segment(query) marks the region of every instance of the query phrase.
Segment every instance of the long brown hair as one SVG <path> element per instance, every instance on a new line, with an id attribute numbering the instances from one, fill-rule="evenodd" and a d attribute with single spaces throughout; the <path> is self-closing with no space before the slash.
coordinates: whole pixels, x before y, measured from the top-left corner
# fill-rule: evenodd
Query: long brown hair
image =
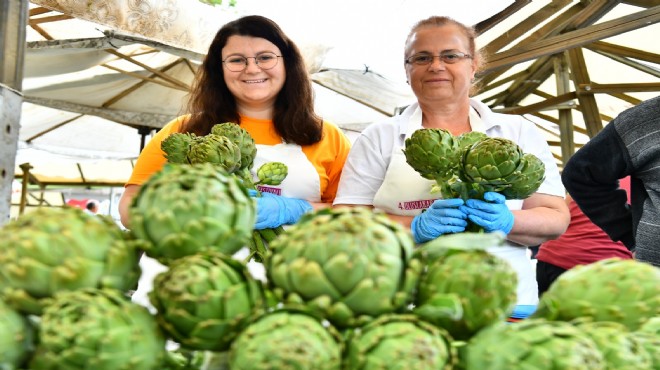
<path id="1" fill-rule="evenodd" d="M 197 74 L 188 106 L 191 116 L 184 128 L 184 132 L 191 132 L 201 135 L 208 134 L 214 124 L 225 122 L 240 123 L 240 117 L 238 113 L 235 98 L 226 85 L 222 65 L 222 50 L 225 46 L 229 37 L 236 35 L 264 38 L 274 44 L 280 49 L 286 72 L 286 80 L 276 99 L 273 117 L 275 129 L 285 142 L 301 145 L 313 144 L 321 140 L 323 120 L 314 113 L 314 94 L 312 84 L 306 69 L 302 55 L 296 45 L 287 37 L 276 23 L 265 17 L 253 15 L 243 17 L 226 24 L 218 31 Z"/>

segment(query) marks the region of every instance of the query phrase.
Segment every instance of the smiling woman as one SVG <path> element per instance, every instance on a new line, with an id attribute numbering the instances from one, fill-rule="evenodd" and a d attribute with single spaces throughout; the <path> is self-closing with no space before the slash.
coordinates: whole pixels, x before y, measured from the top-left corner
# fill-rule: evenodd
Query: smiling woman
<path id="1" fill-rule="evenodd" d="M 538 301 L 536 282 L 525 245 L 533 245 L 558 236 L 565 230 L 569 220 L 568 210 L 563 200 L 564 192 L 554 159 L 544 138 L 532 123 L 518 116 L 495 113 L 483 103 L 469 97 L 472 82 L 480 66 L 481 58 L 475 45 L 476 31 L 450 18 L 437 16 L 425 19 L 414 25 L 406 40 L 403 59 L 406 77 L 418 101 L 401 114 L 366 128 L 356 140 L 347 160 L 335 204 L 363 205 L 379 209 L 388 213 L 390 217 L 409 227 L 417 243 L 425 243 L 444 234 L 465 232 L 469 221 L 489 232 L 500 232 L 507 235 L 507 245 L 487 250 L 508 261 L 516 270 L 518 283 L 517 300 L 520 307 L 534 306 Z M 416 132 L 425 129 L 445 130 L 455 136 L 471 132 L 483 132 L 486 136 L 506 138 L 516 143 L 527 153 L 533 154 L 542 160 L 545 166 L 545 179 L 537 191 L 524 200 L 505 201 L 504 195 L 494 192 L 486 192 L 482 199 L 443 199 L 436 193 L 431 193 L 435 181 L 424 178 L 408 164 L 402 150 L 407 140 Z"/>
<path id="2" fill-rule="evenodd" d="M 180 117 L 166 125 L 148 144 L 139 156 L 120 203 L 120 211 L 124 225 L 129 227 L 128 210 L 131 201 L 143 183 L 167 162 L 160 144 L 170 133 L 183 132 L 206 135 L 216 123 L 236 122 L 253 137 L 257 146 L 257 156 L 254 163 L 255 169 L 265 162 L 279 161 L 293 171 L 279 186 L 277 201 L 266 204 L 265 198 L 259 198 L 257 223 L 274 213 L 282 214 L 287 223 L 296 222 L 303 213 L 311 209 L 329 206 L 334 198 L 340 175 L 350 144 L 348 140 L 337 127 L 322 120 L 314 112 L 312 86 L 300 51 L 273 21 L 261 16 L 246 16 L 226 24 L 218 31 L 198 72 L 191 96 L 188 115 Z"/>

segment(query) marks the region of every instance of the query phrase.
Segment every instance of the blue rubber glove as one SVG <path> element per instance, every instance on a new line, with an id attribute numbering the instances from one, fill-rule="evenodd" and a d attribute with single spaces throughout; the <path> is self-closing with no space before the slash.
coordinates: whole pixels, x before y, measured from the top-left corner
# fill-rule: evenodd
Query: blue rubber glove
<path id="1" fill-rule="evenodd" d="M 464 232 L 467 222 L 467 215 L 458 207 L 464 204 L 463 199 L 457 198 L 455 199 L 437 200 L 424 212 L 416 216 L 411 223 L 411 231 L 416 244 L 423 243 L 436 238 L 443 234 Z"/>
<path id="2" fill-rule="evenodd" d="M 257 207 L 257 217 L 254 229 L 258 230 L 278 227 L 284 225 L 296 223 L 302 215 L 312 210 L 313 208 L 310 203 L 302 199 L 290 198 L 276 195 L 271 193 L 263 192 L 260 197 L 256 197 Z M 257 192 L 250 192 L 250 196 L 255 196 Z"/>
<path id="3" fill-rule="evenodd" d="M 505 203 L 505 199 L 504 195 L 494 192 L 486 192 L 484 195 L 484 201 L 475 199 L 468 199 L 465 205 L 459 208 L 468 215 L 468 219 L 474 223 L 482 227 L 486 232 L 501 231 L 507 234 L 511 231 L 514 223 L 514 216 Z"/>

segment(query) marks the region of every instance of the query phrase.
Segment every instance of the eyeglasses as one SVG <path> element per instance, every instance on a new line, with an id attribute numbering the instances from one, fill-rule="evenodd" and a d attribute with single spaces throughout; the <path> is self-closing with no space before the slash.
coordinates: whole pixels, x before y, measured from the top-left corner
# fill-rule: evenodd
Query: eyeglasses
<path id="1" fill-rule="evenodd" d="M 443 52 L 436 56 L 431 54 L 425 53 L 421 53 L 413 55 L 406 59 L 405 62 L 408 64 L 413 64 L 419 66 L 429 65 L 433 63 L 434 58 L 438 58 L 447 64 L 454 64 L 464 59 L 470 59 L 473 57 L 468 54 L 460 52 Z"/>
<path id="2" fill-rule="evenodd" d="M 248 64 L 248 59 L 254 59 L 254 63 L 263 70 L 268 70 L 273 68 L 278 64 L 278 59 L 283 57 L 270 52 L 266 52 L 258 55 L 254 57 L 247 57 L 236 55 L 227 57 L 226 59 L 222 61 L 225 65 L 227 69 L 233 72 L 240 72 L 246 69 Z"/>

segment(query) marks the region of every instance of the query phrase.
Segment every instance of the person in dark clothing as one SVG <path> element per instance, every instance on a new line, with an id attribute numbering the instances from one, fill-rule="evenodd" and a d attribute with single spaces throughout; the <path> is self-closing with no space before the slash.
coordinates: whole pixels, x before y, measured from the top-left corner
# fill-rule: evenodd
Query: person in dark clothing
<path id="1" fill-rule="evenodd" d="M 541 244 L 537 255 L 536 272 L 536 279 L 538 284 L 539 298 L 558 277 L 566 271 L 578 265 L 585 265 L 609 258 L 616 257 L 624 259 L 629 259 L 633 258 L 631 253 L 621 241 L 614 241 L 600 228 L 591 221 L 580 209 L 569 194 L 566 199 L 571 215 L 571 220 L 566 232 L 556 239 L 550 240 Z M 630 194 L 630 177 L 625 177 L 619 181 L 621 188 Z"/>
<path id="2" fill-rule="evenodd" d="M 612 240 L 621 241 L 630 250 L 634 252 L 635 259 L 660 267 L 660 186 L 660 95 L 641 103 L 621 113 L 569 159 L 562 173 L 562 183 L 581 209 L 592 221 L 606 232 Z M 619 188 L 619 180 L 627 176 L 631 176 L 631 204 L 628 206 L 626 192 Z"/>

